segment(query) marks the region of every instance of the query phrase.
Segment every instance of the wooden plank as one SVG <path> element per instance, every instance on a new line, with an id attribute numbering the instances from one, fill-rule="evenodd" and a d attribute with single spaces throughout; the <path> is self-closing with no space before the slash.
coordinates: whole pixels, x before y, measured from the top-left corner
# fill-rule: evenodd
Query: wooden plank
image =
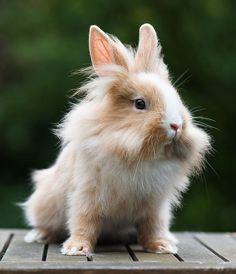
<path id="1" fill-rule="evenodd" d="M 236 262 L 236 241 L 232 238 L 230 234 L 225 234 L 227 233 L 222 234 L 218 233 L 197 233 L 196 235 L 195 233 L 196 239 L 197 239 L 204 245 L 207 247 L 214 253 L 224 261 Z"/>
<path id="2" fill-rule="evenodd" d="M 178 262 L 178 260 L 174 255 L 170 254 L 157 254 L 148 252 L 144 250 L 143 249 L 140 245 L 130 245 L 130 248 L 134 254 L 138 261 L 143 262 L 151 262 L 170 263 L 174 263 Z"/>
<path id="3" fill-rule="evenodd" d="M 132 262 L 132 258 L 131 257 L 127 251 L 126 247 L 121 245 L 103 245 L 105 246 L 98 245 L 95 249 L 95 254 L 93 254 L 93 261 L 96 262 L 107 262 L 111 263 L 120 262 Z"/>
<path id="4" fill-rule="evenodd" d="M 86 256 L 70 256 L 62 255 L 60 251 L 61 247 L 61 245 L 57 244 L 49 244 L 47 253 L 46 260 L 48 262 L 75 262 L 73 263 L 80 262 L 87 262 L 87 260 Z"/>
<path id="5" fill-rule="evenodd" d="M 10 232 L 6 231 L 1 231 L 0 229 L 0 251 L 2 250 L 5 244 L 9 238 L 10 236 Z"/>
<path id="6" fill-rule="evenodd" d="M 176 233 L 175 235 L 179 241 L 178 248 L 178 256 L 183 259 L 184 262 L 208 263 L 221 263 L 222 261 L 221 259 L 204 246 L 201 244 L 193 237 L 195 235 L 188 233 Z"/>
<path id="7" fill-rule="evenodd" d="M 35 243 L 25 243 L 23 239 L 25 235 L 25 231 L 15 231 L 15 233 L 9 246 L 2 260 L 2 261 L 9 262 L 37 262 L 41 261 L 43 252 L 44 245 L 43 244 Z"/>
<path id="8" fill-rule="evenodd" d="M 0 273 L 9 274 L 22 273 L 26 274 L 37 273 L 42 273 L 49 274 L 47 273 L 60 274 L 105 274 L 122 274 L 126 273 L 139 274 L 155 274 L 153 273 L 174 274 L 178 273 L 185 274 L 190 274 L 210 273 L 208 274 L 216 273 L 220 273 L 235 274 L 236 264 L 227 263 L 219 264 L 211 263 L 207 264 L 191 263 L 175 263 L 171 264 L 167 263 L 155 263 L 151 262 L 141 263 L 136 262 L 124 263 L 119 262 L 108 264 L 105 262 L 89 262 L 86 264 L 70 263 L 58 262 L 50 263 L 44 262 L 39 263 L 0 263 Z"/>
<path id="9" fill-rule="evenodd" d="M 0 261 L 1 261 L 10 243 L 12 236 L 10 232 L 6 231 L 4 231 L 0 230 Z"/>

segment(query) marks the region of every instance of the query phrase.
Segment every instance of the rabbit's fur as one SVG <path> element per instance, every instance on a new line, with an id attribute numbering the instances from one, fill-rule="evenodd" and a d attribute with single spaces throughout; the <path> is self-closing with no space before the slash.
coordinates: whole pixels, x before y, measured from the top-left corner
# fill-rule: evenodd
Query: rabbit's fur
<path id="1" fill-rule="evenodd" d="M 75 105 L 67 115 L 57 131 L 62 144 L 60 153 L 56 161 L 50 168 L 34 172 L 33 177 L 35 190 L 23 206 L 29 225 L 35 228 L 26 236 L 25 241 L 53 241 L 64 231 L 68 231 L 70 236 L 63 244 L 62 253 L 68 255 L 84 255 L 93 251 L 99 234 L 108 227 L 113 227 L 131 225 L 136 227 L 140 244 L 147 250 L 159 253 L 177 253 L 177 241 L 169 231 L 172 206 L 178 204 L 181 193 L 188 187 L 188 177 L 201 168 L 205 154 L 210 148 L 209 136 L 201 129 L 194 125 L 190 113 L 182 102 L 170 79 L 167 67 L 164 63 L 155 30 L 150 24 L 143 24 L 140 29 L 139 45 L 136 53 L 131 47 L 126 47 L 117 39 L 106 34 L 94 25 L 90 29 L 90 51 L 93 67 L 88 82 L 78 90 L 88 94 L 80 104 Z M 137 99 L 142 99 L 145 104 L 145 109 L 136 108 Z"/>

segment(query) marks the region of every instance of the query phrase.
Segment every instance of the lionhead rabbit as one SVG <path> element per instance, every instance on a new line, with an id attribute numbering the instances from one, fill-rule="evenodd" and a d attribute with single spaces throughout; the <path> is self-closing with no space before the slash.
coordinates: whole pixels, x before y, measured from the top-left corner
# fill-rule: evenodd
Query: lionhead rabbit
<path id="1" fill-rule="evenodd" d="M 167 67 L 162 60 L 161 49 L 154 28 L 147 23 L 140 27 L 138 51 L 124 45 L 116 38 L 106 34 L 96 26 L 91 26 L 89 36 L 89 47 L 93 67 L 89 73 L 88 82 L 78 90 L 86 93 L 85 98 L 71 109 L 58 129 L 57 134 L 61 140 L 61 150 L 55 163 L 49 168 L 34 172 L 33 177 L 35 190 L 23 206 L 29 225 L 35 228 L 24 239 L 29 242 L 38 241 L 52 241 L 65 230 L 71 236 L 64 242 L 61 252 L 67 255 L 84 255 L 93 251 L 99 235 L 108 225 L 115 232 L 116 227 L 132 225 L 137 229 L 139 243 L 147 250 L 159 253 L 177 253 L 177 241 L 169 231 L 172 207 L 178 203 L 181 193 L 188 187 L 188 177 L 201 168 L 205 154 L 210 148 L 209 136 L 194 124 L 190 114 L 170 80 Z"/>

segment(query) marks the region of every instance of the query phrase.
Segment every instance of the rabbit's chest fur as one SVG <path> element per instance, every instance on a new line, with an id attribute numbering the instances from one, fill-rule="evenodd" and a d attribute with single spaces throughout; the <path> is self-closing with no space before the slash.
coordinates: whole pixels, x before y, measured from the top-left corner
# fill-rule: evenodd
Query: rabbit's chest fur
<path id="1" fill-rule="evenodd" d="M 91 153 L 88 162 L 83 155 L 83 161 L 77 171 L 81 178 L 89 178 L 87 181 L 81 180 L 81 182 L 77 182 L 78 195 L 84 197 L 84 193 L 91 196 L 86 200 L 92 202 L 92 206 L 96 207 L 98 212 L 105 217 L 109 218 L 122 219 L 134 221 L 142 216 L 149 207 L 157 206 L 165 199 L 170 199 L 175 200 L 178 193 L 179 183 L 184 184 L 184 176 L 180 165 L 177 161 L 161 160 L 154 160 L 137 162 L 130 167 L 114 156 L 109 155 L 105 155 L 101 152 L 95 154 L 91 159 Z M 80 202 L 84 202 L 82 198 Z"/>

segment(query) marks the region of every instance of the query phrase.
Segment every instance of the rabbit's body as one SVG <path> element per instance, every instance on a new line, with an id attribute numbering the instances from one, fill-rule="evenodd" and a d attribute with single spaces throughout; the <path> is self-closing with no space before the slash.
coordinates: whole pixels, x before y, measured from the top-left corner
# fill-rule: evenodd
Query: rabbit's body
<path id="1" fill-rule="evenodd" d="M 35 186 L 35 191 L 25 204 L 25 212 L 30 225 L 37 228 L 26 237 L 26 241 L 52 240 L 63 231 L 69 230 L 70 238 L 63 244 L 62 253 L 69 255 L 82 255 L 92 251 L 99 235 L 103 229 L 109 226 L 130 225 L 137 227 L 139 240 L 143 247 L 154 252 L 176 252 L 176 241 L 169 231 L 172 205 L 177 204 L 181 193 L 188 185 L 188 177 L 196 169 L 200 168 L 205 153 L 209 147 L 209 138 L 205 132 L 192 124 L 191 116 L 179 97 L 169 80 L 167 70 L 158 52 L 154 51 L 151 59 L 152 46 L 156 47 L 154 29 L 149 25 L 144 25 L 138 51 L 134 58 L 133 53 L 118 42 L 112 40 L 96 27 L 92 28 L 90 50 L 95 70 L 99 77 L 90 80 L 82 89 L 87 91 L 88 95 L 82 103 L 73 107 L 64 120 L 57 133 L 62 142 L 61 152 L 56 162 L 51 168 L 35 172 L 34 176 Z M 143 44 L 142 40 L 147 33 L 152 38 L 149 47 L 148 58 L 142 50 Z M 159 62 L 157 65 L 153 60 L 158 54 Z M 111 49 L 112 55 L 107 56 Z M 108 57 L 114 61 L 108 62 Z"/>
<path id="2" fill-rule="evenodd" d="M 134 223 L 144 215 L 147 205 L 155 203 L 160 205 L 166 198 L 170 202 L 177 202 L 179 191 L 186 187 L 188 180 L 183 171 L 183 163 L 177 159 L 169 160 L 160 154 L 156 159 L 142 161 L 139 159 L 128 165 L 124 161 L 104 150 L 99 146 L 100 139 L 95 136 L 87 137 L 83 139 L 83 132 L 88 132 L 92 128 L 86 118 L 80 122 L 77 118 L 77 132 L 75 136 L 80 136 L 78 139 L 72 140 L 62 148 L 61 153 L 56 162 L 52 167 L 44 170 L 36 171 L 33 176 L 37 190 L 28 202 L 27 216 L 31 226 L 39 226 L 34 213 L 31 213 L 32 208 L 30 205 L 31 199 L 34 203 L 35 196 L 41 194 L 48 196 L 48 203 L 44 202 L 46 197 L 44 196 L 42 202 L 37 200 L 36 205 L 39 210 L 48 214 L 48 218 L 43 217 L 40 223 L 45 222 L 44 226 L 53 231 L 61 230 L 66 224 L 66 208 L 69 208 L 72 196 L 76 195 L 81 204 L 79 207 L 89 212 L 89 208 L 93 207 L 101 216 L 114 222 L 126 221 L 128 223 Z M 54 210 L 47 210 L 54 196 L 56 201 L 54 205 L 55 213 L 49 214 Z M 73 116 L 80 117 L 80 107 L 73 112 Z M 69 128 L 65 127 L 62 131 L 69 132 Z M 94 119 L 93 123 L 98 124 Z M 46 208 L 43 211 L 41 206 Z M 83 124 L 82 128 L 79 127 Z"/>

